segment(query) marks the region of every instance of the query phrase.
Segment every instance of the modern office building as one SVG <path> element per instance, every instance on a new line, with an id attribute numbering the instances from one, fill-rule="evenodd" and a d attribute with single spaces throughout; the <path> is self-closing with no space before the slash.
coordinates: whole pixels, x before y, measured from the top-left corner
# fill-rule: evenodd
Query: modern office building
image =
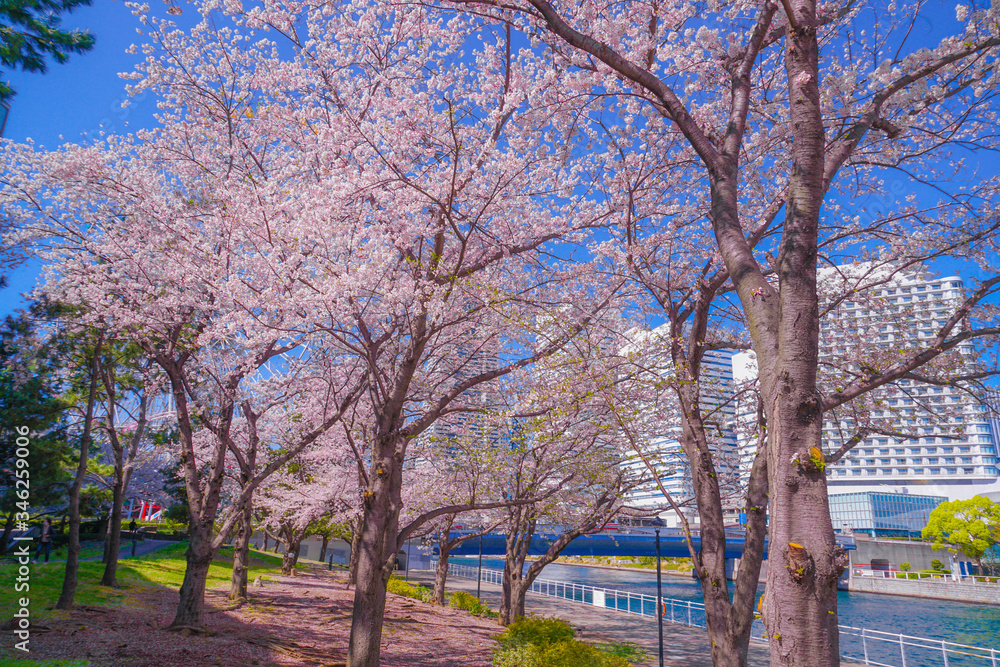
<path id="1" fill-rule="evenodd" d="M 832 522 L 835 532 L 843 534 L 858 533 L 866 533 L 874 537 L 917 537 L 926 525 L 932 510 L 949 499 L 942 496 L 934 496 L 866 491 L 862 492 L 834 494 L 829 494 L 829 504 Z"/>
<path id="2" fill-rule="evenodd" d="M 704 354 L 702 369 L 702 412 L 706 420 L 709 443 L 723 495 L 724 505 L 730 520 L 735 523 L 740 502 L 736 435 L 734 430 L 733 375 L 732 350 L 710 350 Z M 666 426 L 659 435 L 649 440 L 645 454 L 656 469 L 664 489 L 682 509 L 688 521 L 693 525 L 698 523 L 697 511 L 692 483 L 690 463 L 680 444 L 681 425 L 678 418 Z M 667 503 L 656 481 L 650 481 L 634 490 L 629 496 L 629 505 L 642 508 L 664 507 Z M 626 465 L 635 469 L 638 474 L 647 474 L 646 464 L 637 457 L 628 461 Z M 669 511 L 660 514 L 670 527 L 681 524 L 675 512 Z"/>

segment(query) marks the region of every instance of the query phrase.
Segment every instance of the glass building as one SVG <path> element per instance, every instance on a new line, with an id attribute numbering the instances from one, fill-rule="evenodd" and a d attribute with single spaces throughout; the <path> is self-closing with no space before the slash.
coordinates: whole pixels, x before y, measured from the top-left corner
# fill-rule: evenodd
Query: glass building
<path id="1" fill-rule="evenodd" d="M 842 534 L 863 532 L 875 537 L 903 536 L 918 535 L 927 524 L 931 511 L 942 503 L 948 501 L 948 497 L 918 495 L 905 493 L 862 492 L 828 495 L 832 523 L 836 532 Z"/>

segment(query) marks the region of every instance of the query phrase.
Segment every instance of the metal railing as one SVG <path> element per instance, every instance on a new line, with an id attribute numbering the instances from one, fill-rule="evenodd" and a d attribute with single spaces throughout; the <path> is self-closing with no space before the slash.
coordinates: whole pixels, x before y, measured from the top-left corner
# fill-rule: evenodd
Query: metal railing
<path id="1" fill-rule="evenodd" d="M 987 585 L 994 586 L 1000 585 L 1000 577 L 994 576 L 968 575 L 957 575 L 953 576 L 951 572 L 907 572 L 895 570 L 874 570 L 869 567 L 854 565 L 852 569 L 852 576 L 857 577 L 882 578 L 953 584 L 978 585 L 983 586 Z"/>
<path id="2" fill-rule="evenodd" d="M 1000 651 L 994 648 L 978 647 L 940 640 L 839 625 L 841 652 L 844 659 L 878 667 L 1000 667 Z M 548 579 L 534 579 L 528 590 L 532 593 L 605 608 L 635 615 L 655 618 L 657 611 L 656 596 Z M 660 598 L 660 608 L 664 621 L 692 627 L 706 627 L 705 605 L 697 602 L 668 598 Z M 478 567 L 449 563 L 449 575 L 476 580 Z M 483 568 L 481 572 L 481 581 L 501 585 L 504 571 Z M 752 640 L 766 642 L 766 631 L 761 620 L 754 620 L 751 635 Z"/>
<path id="3" fill-rule="evenodd" d="M 841 648 L 842 658 L 880 667 L 980 667 L 1000 667 L 1000 651 L 994 648 L 977 647 L 941 640 L 911 636 L 840 625 Z"/>
<path id="4" fill-rule="evenodd" d="M 582 584 L 537 578 L 533 581 L 528 590 L 533 593 L 601 607 L 641 616 L 656 617 L 656 597 L 650 595 L 591 586 Z M 705 604 L 690 601 L 667 598 L 661 598 L 664 617 L 672 622 L 694 627 L 706 627 Z M 477 567 L 449 563 L 449 574 L 465 578 L 476 579 Z M 482 581 L 499 585 L 502 583 L 503 572 L 499 570 L 482 569 Z M 763 626 L 759 621 L 754 621 L 755 626 L 760 625 L 759 637 L 764 633 Z"/>

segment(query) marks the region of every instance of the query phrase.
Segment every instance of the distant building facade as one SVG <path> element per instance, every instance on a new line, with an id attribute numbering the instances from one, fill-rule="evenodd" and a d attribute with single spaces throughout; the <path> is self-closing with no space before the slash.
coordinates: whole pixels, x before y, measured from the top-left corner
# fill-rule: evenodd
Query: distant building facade
<path id="1" fill-rule="evenodd" d="M 727 523 L 736 523 L 739 503 L 738 460 L 735 426 L 732 350 L 708 350 L 704 355 L 702 362 L 702 384 L 701 391 L 702 413 L 705 417 L 710 448 L 722 491 Z M 699 523 L 693 488 L 690 463 L 680 444 L 681 425 L 678 417 L 666 427 L 660 435 L 650 440 L 645 453 L 659 472 L 660 482 L 676 503 L 681 506 L 687 520 L 692 524 Z M 628 504 L 640 508 L 663 507 L 667 502 L 655 480 L 638 487 L 629 494 Z M 681 523 L 675 512 L 669 511 L 660 515 L 671 528 Z M 639 474 L 648 473 L 644 463 L 636 458 L 625 463 Z"/>

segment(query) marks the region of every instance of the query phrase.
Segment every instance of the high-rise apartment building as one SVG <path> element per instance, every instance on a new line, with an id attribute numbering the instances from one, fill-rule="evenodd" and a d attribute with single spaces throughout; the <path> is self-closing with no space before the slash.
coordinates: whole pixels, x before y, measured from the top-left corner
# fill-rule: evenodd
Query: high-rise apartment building
<path id="1" fill-rule="evenodd" d="M 840 461 L 828 467 L 828 482 L 831 493 L 894 490 L 901 492 L 961 499 L 999 489 L 1000 481 L 996 455 L 996 443 L 987 406 L 960 388 L 946 384 L 928 384 L 909 378 L 884 389 L 866 408 L 868 421 L 882 425 L 882 433 L 872 432 Z M 907 349 L 928 343 L 964 300 L 963 282 L 957 275 L 936 278 L 922 268 L 902 272 L 867 292 L 866 298 L 845 301 L 821 323 L 821 362 L 836 362 L 859 342 L 878 349 Z M 859 430 L 856 417 L 849 409 L 825 415 L 823 430 L 825 450 L 836 451 Z M 820 280 L 831 278 L 835 271 L 850 271 L 853 267 L 821 270 Z M 971 344 L 957 349 L 962 356 L 971 353 Z"/>
<path id="2" fill-rule="evenodd" d="M 497 388 L 488 382 L 469 387 L 448 406 L 453 412 L 439 418 L 425 433 L 424 440 L 448 447 L 448 443 L 461 438 L 470 442 L 478 440 L 483 444 L 495 444 L 500 441 L 502 429 L 490 415 L 501 408 Z M 429 369 L 436 375 L 435 380 L 440 383 L 436 390 L 454 387 L 472 378 L 499 369 L 499 344 L 496 338 L 478 338 L 474 329 L 457 340 L 449 352 L 434 361 L 434 367 Z"/>
<path id="3" fill-rule="evenodd" d="M 734 430 L 733 373 L 731 350 L 710 350 L 705 353 L 702 364 L 702 384 L 701 389 L 702 413 L 706 421 L 709 442 L 724 498 L 724 505 L 735 520 L 739 495 L 738 484 L 736 435 Z M 678 416 L 668 421 L 661 433 L 650 439 L 644 453 L 657 470 L 663 487 L 680 506 L 691 524 L 697 524 L 697 510 L 694 500 L 690 463 L 680 444 L 681 423 Z M 644 508 L 662 507 L 668 503 L 654 480 L 637 487 L 630 495 L 628 505 Z M 648 471 L 641 459 L 633 458 L 626 463 L 639 474 L 648 475 Z M 679 525 L 679 519 L 673 511 L 661 514 L 669 526 Z M 668 402 L 664 408 L 678 414 L 675 402 Z"/>
<path id="4" fill-rule="evenodd" d="M 829 493 L 890 492 L 947 497 L 950 501 L 1000 491 L 1000 471 L 997 464 L 997 423 L 983 403 L 959 387 L 904 379 L 824 415 L 823 443 L 826 453 L 835 452 L 860 433 L 865 435 L 841 460 L 827 466 Z M 867 287 L 852 299 L 843 300 L 820 320 L 820 365 L 827 384 L 845 382 L 844 372 L 865 373 L 866 359 L 876 360 L 881 352 L 891 357 L 929 342 L 964 299 L 962 279 L 957 276 L 935 277 L 921 267 L 894 274 L 872 270 L 869 264 L 822 269 L 819 273 L 821 300 L 825 285 L 857 279 Z M 755 453 L 756 443 L 740 428 L 740 472 L 744 485 Z M 968 357 L 972 348 L 967 344 L 957 349 L 958 355 Z M 749 412 L 740 415 L 743 420 L 756 419 Z"/>

